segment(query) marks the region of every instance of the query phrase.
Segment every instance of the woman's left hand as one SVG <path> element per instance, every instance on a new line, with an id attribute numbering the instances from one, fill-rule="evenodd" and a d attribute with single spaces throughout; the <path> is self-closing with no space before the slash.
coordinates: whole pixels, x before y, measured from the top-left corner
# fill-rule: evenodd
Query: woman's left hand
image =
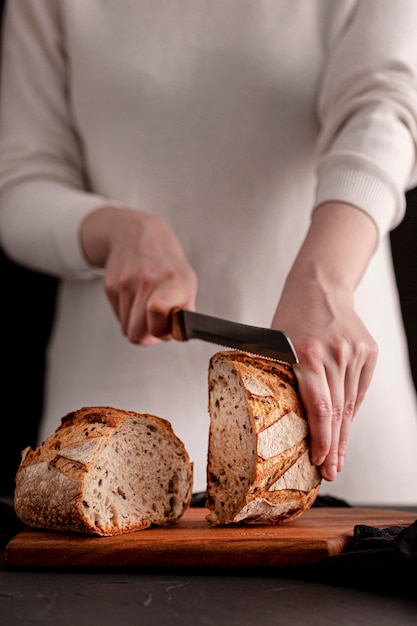
<path id="1" fill-rule="evenodd" d="M 300 363 L 293 366 L 307 413 L 311 437 L 311 461 L 320 467 L 323 478 L 332 482 L 343 468 L 351 424 L 370 384 L 377 357 L 377 345 L 355 311 L 353 302 L 354 290 L 374 249 L 376 242 L 376 227 L 367 215 L 351 206 L 339 204 L 328 204 L 317 209 L 313 217 L 311 228 L 289 275 L 272 323 L 273 328 L 285 330 L 295 346 Z"/>

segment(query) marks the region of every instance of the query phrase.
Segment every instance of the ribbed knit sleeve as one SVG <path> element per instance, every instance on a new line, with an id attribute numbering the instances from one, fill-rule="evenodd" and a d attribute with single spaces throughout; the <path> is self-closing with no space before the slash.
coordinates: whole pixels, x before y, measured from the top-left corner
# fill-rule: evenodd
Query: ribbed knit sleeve
<path id="1" fill-rule="evenodd" d="M 71 105 L 67 98 L 69 69 L 67 65 L 61 37 L 62 26 L 57 3 L 53 0 L 35 2 L 29 0 L 7 2 L 4 20 L 4 37 L 2 55 L 2 107 L 0 113 L 0 243 L 5 251 L 18 262 L 37 270 L 63 277 L 86 278 L 97 275 L 83 256 L 79 240 L 79 226 L 85 215 L 94 208 L 108 202 L 104 198 L 84 191 L 87 185 L 81 168 L 82 148 L 73 130 Z"/>
<path id="2" fill-rule="evenodd" d="M 354 205 L 367 212 L 377 225 L 381 238 L 401 221 L 405 208 L 404 191 L 417 183 L 417 2 L 413 0 L 400 0 L 396 2 L 382 2 L 378 0 L 363 0 L 358 3 L 352 18 L 330 49 L 318 99 L 318 114 L 321 127 L 318 162 L 318 180 L 316 205 L 329 201 L 343 201 Z"/>

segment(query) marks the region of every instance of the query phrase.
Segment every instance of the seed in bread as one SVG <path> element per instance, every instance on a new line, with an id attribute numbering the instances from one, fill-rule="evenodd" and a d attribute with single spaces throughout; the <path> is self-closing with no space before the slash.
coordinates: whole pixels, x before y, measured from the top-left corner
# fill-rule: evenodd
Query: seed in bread
<path id="1" fill-rule="evenodd" d="M 36 449 L 27 448 L 22 454 L 22 460 L 17 472 L 14 500 L 16 514 L 21 521 L 30 526 L 53 530 L 68 531 L 106 536 L 144 529 L 152 524 L 163 525 L 176 523 L 190 504 L 192 491 L 193 467 L 183 444 L 175 434 L 170 423 L 166 420 L 152 415 L 103 406 L 82 408 L 65 416 L 57 430 Z"/>
<path id="2" fill-rule="evenodd" d="M 290 365 L 236 351 L 223 351 L 213 355 L 209 364 L 209 406 L 210 420 L 207 477 L 207 506 L 210 512 L 207 519 L 214 525 L 238 523 L 281 523 L 299 516 L 314 503 L 320 487 L 321 479 L 318 468 L 311 463 L 309 431 L 306 413 L 298 390 L 296 378 Z"/>

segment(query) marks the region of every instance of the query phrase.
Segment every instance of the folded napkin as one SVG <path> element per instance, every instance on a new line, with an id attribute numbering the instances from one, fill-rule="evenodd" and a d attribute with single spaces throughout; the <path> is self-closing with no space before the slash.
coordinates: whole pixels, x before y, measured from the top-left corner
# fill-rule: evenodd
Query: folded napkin
<path id="1" fill-rule="evenodd" d="M 406 527 L 397 525 L 382 529 L 366 525 L 354 525 L 352 538 L 343 553 L 325 558 L 316 563 L 301 568 L 294 572 L 297 578 L 307 579 L 311 581 L 371 590 L 398 595 L 407 595 L 417 600 L 417 520 L 411 525 Z"/>

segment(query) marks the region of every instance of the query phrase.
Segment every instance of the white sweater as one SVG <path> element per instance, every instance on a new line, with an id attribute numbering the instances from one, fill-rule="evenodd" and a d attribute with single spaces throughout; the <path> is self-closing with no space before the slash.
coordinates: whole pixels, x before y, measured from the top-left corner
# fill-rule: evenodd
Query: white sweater
<path id="1" fill-rule="evenodd" d="M 352 503 L 413 504 L 417 502 L 417 411 L 390 254 L 387 232 L 403 219 L 404 191 L 417 183 L 417 0 L 136 0 L 10 0 L 6 6 L 1 95 L 0 180 L 0 244 L 16 262 L 61 277 L 55 324 L 49 349 L 46 403 L 40 439 L 52 432 L 66 413 L 85 405 L 104 404 L 153 413 L 170 420 L 195 462 L 195 491 L 204 490 L 208 439 L 207 372 L 209 358 L 219 347 L 195 341 L 185 343 L 169 342 L 146 348 L 132 345 L 123 337 L 103 291 L 102 273 L 89 266 L 83 256 L 78 236 L 80 224 L 89 211 L 109 202 L 158 214 L 174 227 L 199 278 L 198 310 L 251 324 L 269 326 L 287 274 L 305 234 L 314 206 L 329 200 L 345 201 L 365 210 L 376 222 L 380 236 L 379 247 L 357 291 L 356 309 L 379 345 L 379 358 L 372 385 L 353 425 L 345 468 L 334 483 L 323 483 L 322 493 L 342 497 Z"/>

